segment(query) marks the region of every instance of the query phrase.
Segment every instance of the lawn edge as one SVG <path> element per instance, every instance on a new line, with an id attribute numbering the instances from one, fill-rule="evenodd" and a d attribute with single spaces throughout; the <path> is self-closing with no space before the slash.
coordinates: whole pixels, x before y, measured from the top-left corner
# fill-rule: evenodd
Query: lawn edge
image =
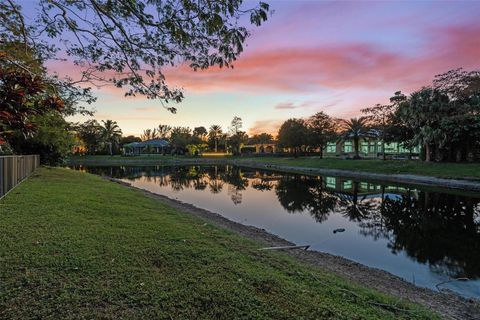
<path id="1" fill-rule="evenodd" d="M 480 314 L 480 302 L 470 299 L 466 299 L 450 292 L 439 293 L 427 288 L 418 287 L 386 271 L 366 266 L 342 257 L 318 251 L 288 250 L 283 252 L 296 260 L 342 277 L 363 287 L 376 290 L 382 293 L 399 298 L 412 303 L 419 304 L 447 319 L 477 319 L 476 315 Z M 252 240 L 266 246 L 286 246 L 295 244 L 263 229 L 238 223 L 228 219 L 217 213 L 162 195 L 157 194 L 134 186 L 124 181 L 108 177 L 102 177 L 107 180 L 135 190 L 150 198 L 160 201 L 161 203 L 185 213 L 193 215 L 216 226 Z"/>

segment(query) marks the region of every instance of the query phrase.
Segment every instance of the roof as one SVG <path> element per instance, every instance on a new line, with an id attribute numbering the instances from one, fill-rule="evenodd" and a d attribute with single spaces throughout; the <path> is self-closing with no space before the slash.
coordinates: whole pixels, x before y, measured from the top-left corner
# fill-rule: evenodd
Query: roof
<path id="1" fill-rule="evenodd" d="M 135 142 L 123 145 L 125 146 L 123 147 L 130 148 L 138 148 L 150 146 L 151 147 L 165 147 L 169 145 L 169 142 L 165 140 L 161 139 L 150 139 L 152 140 L 148 140 L 140 142 Z"/>

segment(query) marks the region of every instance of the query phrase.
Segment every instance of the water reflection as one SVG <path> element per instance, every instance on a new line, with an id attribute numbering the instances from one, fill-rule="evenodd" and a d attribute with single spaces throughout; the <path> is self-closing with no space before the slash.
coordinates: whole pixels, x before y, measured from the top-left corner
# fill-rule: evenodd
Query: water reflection
<path id="1" fill-rule="evenodd" d="M 132 181 L 141 181 L 179 192 L 190 190 L 204 191 L 201 194 L 227 194 L 233 207 L 242 205 L 244 195 L 254 192 L 258 195 L 274 195 L 283 209 L 290 214 L 308 214 L 320 225 L 326 225 L 328 220 L 337 221 L 335 217 L 340 217 L 358 228 L 358 234 L 367 240 L 372 252 L 365 251 L 362 255 L 351 254 L 347 251 L 337 252 L 334 245 L 326 248 L 334 253 L 340 254 L 403 276 L 409 273 L 422 273 L 417 265 L 427 266 L 430 273 L 441 275 L 440 277 L 425 276 L 421 285 L 432 287 L 446 277 L 455 278 L 466 277 L 473 280 L 480 278 L 480 195 L 468 196 L 424 190 L 392 185 L 384 185 L 336 177 L 317 177 L 293 174 L 254 170 L 231 166 L 190 166 L 168 167 L 146 167 L 76 168 L 94 173 L 103 174 Z M 386 259 L 409 259 L 415 261 L 415 268 L 408 264 L 388 267 L 381 265 L 387 260 L 375 259 L 375 255 L 381 255 L 374 243 L 382 241 L 386 244 L 382 247 L 391 255 Z M 280 235 L 289 239 L 288 225 L 276 228 L 273 222 L 265 222 L 259 217 L 253 216 L 252 221 L 260 227 L 270 227 Z M 461 286 L 457 286 L 453 289 L 470 296 L 480 297 L 479 281 L 473 281 L 470 289 L 463 290 Z M 302 230 L 296 233 L 291 240 L 302 240 L 312 239 L 319 230 L 315 229 L 308 235 L 307 227 L 302 225 Z M 279 213 L 273 209 L 269 211 L 268 206 L 274 207 L 273 203 L 265 200 L 263 212 L 270 220 L 277 219 Z M 239 214 L 247 210 L 259 210 L 258 203 L 251 202 Z M 187 200 L 195 200 L 191 194 Z"/>

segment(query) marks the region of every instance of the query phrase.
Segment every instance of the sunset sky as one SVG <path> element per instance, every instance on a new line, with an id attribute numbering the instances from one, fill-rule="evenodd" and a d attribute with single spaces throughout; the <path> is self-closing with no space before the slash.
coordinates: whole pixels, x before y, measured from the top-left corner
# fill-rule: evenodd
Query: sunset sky
<path id="1" fill-rule="evenodd" d="M 116 120 L 125 133 L 139 135 L 143 129 L 155 127 L 159 124 L 208 127 L 216 123 L 226 129 L 234 115 L 241 116 L 247 133 L 264 132 L 275 133 L 282 122 L 291 117 L 306 117 L 320 110 L 337 117 L 350 117 L 358 115 L 361 108 L 384 102 L 397 90 L 408 93 L 430 83 L 434 75 L 455 68 L 478 69 L 480 65 L 480 1 L 414 1 L 410 2 L 374 1 L 363 2 L 357 1 L 268 1 L 275 12 L 264 26 L 254 29 L 245 51 L 232 70 L 222 69 L 197 72 L 179 66 L 167 73 L 167 80 L 184 88 L 186 99 L 178 106 L 178 114 L 172 114 L 162 108 L 159 102 L 140 98 L 124 98 L 121 91 L 103 88 L 95 92 L 99 99 L 94 106 L 97 111 L 95 118 Z M 73 120 L 82 121 L 86 119 L 78 117 Z"/>

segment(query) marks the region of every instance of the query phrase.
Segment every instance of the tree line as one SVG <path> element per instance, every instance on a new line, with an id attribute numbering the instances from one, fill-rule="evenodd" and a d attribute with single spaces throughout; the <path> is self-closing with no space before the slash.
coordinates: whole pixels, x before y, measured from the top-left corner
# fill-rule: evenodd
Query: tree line
<path id="1" fill-rule="evenodd" d="M 417 146 L 421 146 L 421 157 L 426 161 L 469 161 L 478 160 L 480 156 L 480 71 L 466 71 L 462 69 L 457 69 L 435 76 L 431 85 L 423 87 L 408 96 L 399 91 L 392 96 L 389 104 L 378 104 L 374 106 L 362 109 L 363 116 L 346 120 L 333 118 L 322 112 L 305 119 L 292 118 L 284 122 L 281 126 L 278 133 L 278 140 L 279 146 L 290 149 L 294 155 L 308 152 L 312 150 L 319 150 L 321 155 L 328 142 L 349 139 L 353 140 L 355 158 L 359 158 L 359 141 L 361 137 L 374 138 L 379 138 L 385 150 L 385 143 L 396 142 L 409 149 Z"/>
<path id="2" fill-rule="evenodd" d="M 214 124 L 208 128 L 201 126 L 193 128 L 180 126 L 173 126 L 161 124 L 154 128 L 150 129 L 145 129 L 139 137 L 131 135 L 127 136 L 122 136 L 122 131 L 116 122 L 112 120 L 107 120 L 100 123 L 95 120 L 90 120 L 77 125 L 75 129 L 78 140 L 83 146 L 80 152 L 90 154 L 120 154 L 125 145 L 134 142 L 148 141 L 154 139 L 163 139 L 170 143 L 170 152 L 174 154 L 182 154 L 199 155 L 207 151 L 230 153 L 236 155 L 240 154 L 244 145 L 251 144 L 265 144 L 273 141 L 273 136 L 267 133 L 256 134 L 250 137 L 242 129 L 243 125 L 241 117 L 235 116 L 232 120 L 229 129 L 225 130 L 219 125 Z"/>

